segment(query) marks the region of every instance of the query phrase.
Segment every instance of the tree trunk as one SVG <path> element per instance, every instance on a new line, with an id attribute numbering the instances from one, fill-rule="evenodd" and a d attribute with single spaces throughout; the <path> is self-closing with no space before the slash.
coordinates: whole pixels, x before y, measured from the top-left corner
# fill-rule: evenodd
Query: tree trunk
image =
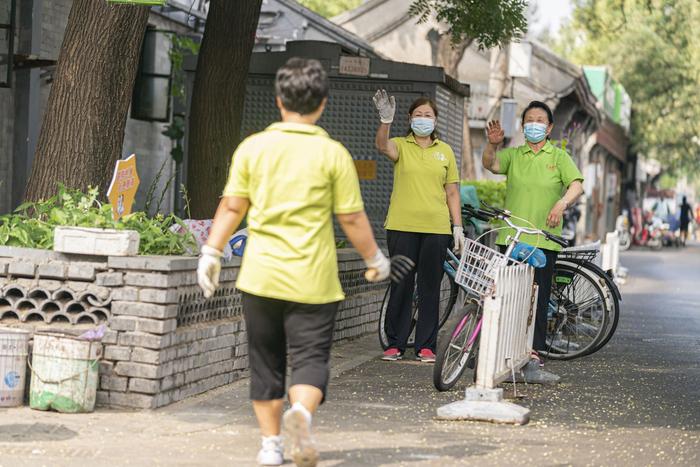
<path id="1" fill-rule="evenodd" d="M 438 43 L 437 52 L 438 65 L 443 67 L 448 75 L 456 79 L 459 79 L 459 73 L 458 71 L 459 65 L 467 49 L 473 41 L 473 39 L 468 39 L 453 45 L 451 36 L 448 34 L 442 34 L 439 39 Z"/>
<path id="2" fill-rule="evenodd" d="M 463 132 L 462 149 L 461 151 L 462 155 L 460 171 L 460 176 L 461 180 L 476 180 L 476 174 L 475 165 L 471 140 L 471 133 L 469 123 L 469 115 L 468 110 L 469 104 L 466 98 L 464 102 L 463 119 Z"/>
<path id="3" fill-rule="evenodd" d="M 36 200 L 49 197 L 56 193 L 57 181 L 70 187 L 84 189 L 90 185 L 99 187 L 104 192 L 111 178 L 115 162 L 120 158 L 123 144 L 124 130 L 143 39 L 150 9 L 142 6 L 111 5 L 102 0 L 74 0 L 71 9 L 47 105 L 45 110 L 34 162 L 25 195 L 25 199 Z"/>
<path id="4" fill-rule="evenodd" d="M 450 34 L 441 34 L 437 43 L 437 52 L 436 56 L 439 66 L 442 66 L 447 74 L 456 79 L 459 79 L 459 66 L 467 49 L 473 41 L 473 39 L 468 39 L 453 45 Z M 461 151 L 462 157 L 461 161 L 460 174 L 461 179 L 476 179 L 474 167 L 468 111 L 468 101 L 465 99 L 463 125 L 463 135 Z"/>
<path id="5" fill-rule="evenodd" d="M 232 155 L 239 140 L 248 71 L 262 0 L 233 1 L 229 0 L 211 0 L 204 36 L 199 54 L 192 98 L 188 151 L 187 182 L 192 218 L 211 218 L 215 211 L 228 174 L 228 168 Z"/>

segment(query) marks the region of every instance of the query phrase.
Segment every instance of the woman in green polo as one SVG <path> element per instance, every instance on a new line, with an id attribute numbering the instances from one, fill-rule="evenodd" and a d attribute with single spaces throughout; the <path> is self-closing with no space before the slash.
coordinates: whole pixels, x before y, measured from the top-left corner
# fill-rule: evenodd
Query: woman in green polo
<path id="1" fill-rule="evenodd" d="M 389 254 L 407 256 L 417 264 L 417 284 L 420 306 L 415 334 L 415 352 L 417 361 L 432 363 L 435 359 L 441 279 L 443 275 L 442 267 L 448 246 L 453 240 L 455 250 L 461 250 L 464 243 L 460 206 L 459 177 L 455 157 L 450 146 L 438 139 L 435 130 L 438 114 L 437 105 L 427 97 L 418 98 L 410 107 L 407 115 L 410 128 L 406 137 L 388 138 L 396 109 L 394 97 L 389 97 L 385 90 L 379 90 L 373 98 L 381 120 L 375 139 L 376 148 L 394 163 L 394 183 L 386 223 Z M 389 345 L 382 358 L 386 360 L 400 360 L 403 356 L 410 332 L 415 276 L 410 274 L 401 283 L 392 285 L 386 316 L 386 329 Z"/>
<path id="2" fill-rule="evenodd" d="M 482 166 L 495 174 L 507 175 L 507 183 L 505 207 L 516 216 L 527 220 L 538 229 L 545 230 L 561 236 L 563 212 L 575 202 L 583 192 L 581 173 L 567 152 L 551 144 L 548 139 L 554 124 L 552 110 L 542 102 L 532 101 L 522 113 L 522 126 L 526 142 L 523 146 L 506 148 L 496 152 L 504 137 L 504 132 L 498 121 L 492 121 L 487 124 L 488 144 L 483 154 Z M 542 363 L 537 351 L 546 349 L 545 341 L 548 305 L 555 262 L 561 247 L 555 243 L 540 237 L 523 235 L 521 241 L 542 249 L 547 258 L 547 266 L 535 270 L 535 282 L 539 285 L 538 302 L 532 356 Z M 512 229 L 500 230 L 496 244 L 505 246 L 508 236 L 514 235 Z M 516 219 L 512 219 L 515 224 L 524 224 Z"/>

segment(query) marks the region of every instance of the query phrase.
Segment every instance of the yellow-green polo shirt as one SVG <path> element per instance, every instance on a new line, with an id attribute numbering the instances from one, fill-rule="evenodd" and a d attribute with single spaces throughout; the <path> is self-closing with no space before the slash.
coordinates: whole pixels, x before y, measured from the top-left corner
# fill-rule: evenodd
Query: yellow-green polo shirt
<path id="1" fill-rule="evenodd" d="M 223 196 L 236 196 L 249 199 L 248 227 L 249 235 L 237 283 L 240 290 L 259 296 L 301 303 L 319 304 L 341 301 L 344 297 L 339 280 L 332 215 L 358 212 L 364 210 L 357 173 L 351 155 L 340 143 L 331 139 L 323 129 L 312 125 L 288 123 L 276 123 L 244 140 L 235 151 L 228 181 Z"/>
<path id="2" fill-rule="evenodd" d="M 500 166 L 500 173 L 507 176 L 505 208 L 515 215 L 531 222 L 538 229 L 561 235 L 562 223 L 555 228 L 547 227 L 546 220 L 551 210 L 574 180 L 583 180 L 582 175 L 572 159 L 565 150 L 555 147 L 548 141 L 536 155 L 527 144 L 517 147 L 503 149 L 497 153 Z M 524 235 L 519 239 L 528 244 L 553 251 L 561 251 L 561 246 L 540 236 Z M 505 246 L 507 237 L 515 235 L 514 229 L 500 230 L 496 243 Z M 511 219 L 514 224 L 526 227 L 530 225 L 515 219 Z"/>
<path id="3" fill-rule="evenodd" d="M 428 148 L 419 147 L 412 134 L 405 137 L 397 137 L 390 139 L 398 148 L 399 157 L 394 166 L 394 178 L 392 195 L 385 225 L 385 229 L 409 232 L 445 234 L 451 234 L 450 216 L 445 188 L 446 184 L 460 182 L 454 154 L 449 145 L 436 138 Z"/>

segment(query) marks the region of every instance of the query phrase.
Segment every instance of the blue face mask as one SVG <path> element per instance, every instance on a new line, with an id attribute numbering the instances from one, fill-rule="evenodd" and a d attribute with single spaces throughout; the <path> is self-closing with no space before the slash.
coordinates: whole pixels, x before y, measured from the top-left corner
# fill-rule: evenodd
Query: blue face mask
<path id="1" fill-rule="evenodd" d="M 526 140 L 532 143 L 538 143 L 542 141 L 546 136 L 547 125 L 543 123 L 537 123 L 533 122 L 524 124 L 524 133 Z"/>
<path id="2" fill-rule="evenodd" d="M 416 136 L 428 136 L 432 134 L 435 128 L 435 122 L 432 118 L 416 117 L 411 120 L 411 128 L 413 132 Z"/>

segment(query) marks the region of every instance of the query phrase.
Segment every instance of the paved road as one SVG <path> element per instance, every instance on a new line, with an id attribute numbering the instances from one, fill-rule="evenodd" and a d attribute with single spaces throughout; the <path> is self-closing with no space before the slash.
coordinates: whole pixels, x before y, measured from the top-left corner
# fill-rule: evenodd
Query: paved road
<path id="1" fill-rule="evenodd" d="M 387 363 L 374 358 L 377 352 L 374 335 L 336 348 L 330 400 L 315 420 L 324 466 L 404 465 L 411 466 L 480 465 L 700 465 L 700 245 L 681 250 L 666 250 L 660 253 L 641 250 L 624 253 L 623 264 L 631 270 L 624 292 L 623 313 L 617 334 L 606 348 L 590 357 L 571 362 L 548 362 L 547 369 L 560 375 L 564 383 L 555 388 L 528 386 L 525 398 L 516 402 L 532 408 L 530 425 L 517 427 L 468 422 L 446 422 L 433 419 L 437 406 L 459 399 L 467 381 L 449 393 L 435 393 L 430 382 L 431 367 L 413 362 Z M 259 441 L 247 399 L 247 382 L 241 382 L 200 397 L 153 412 L 99 411 L 93 414 L 70 416 L 19 409 L 0 411 L 0 466 L 31 465 L 178 465 L 251 466 Z"/>

